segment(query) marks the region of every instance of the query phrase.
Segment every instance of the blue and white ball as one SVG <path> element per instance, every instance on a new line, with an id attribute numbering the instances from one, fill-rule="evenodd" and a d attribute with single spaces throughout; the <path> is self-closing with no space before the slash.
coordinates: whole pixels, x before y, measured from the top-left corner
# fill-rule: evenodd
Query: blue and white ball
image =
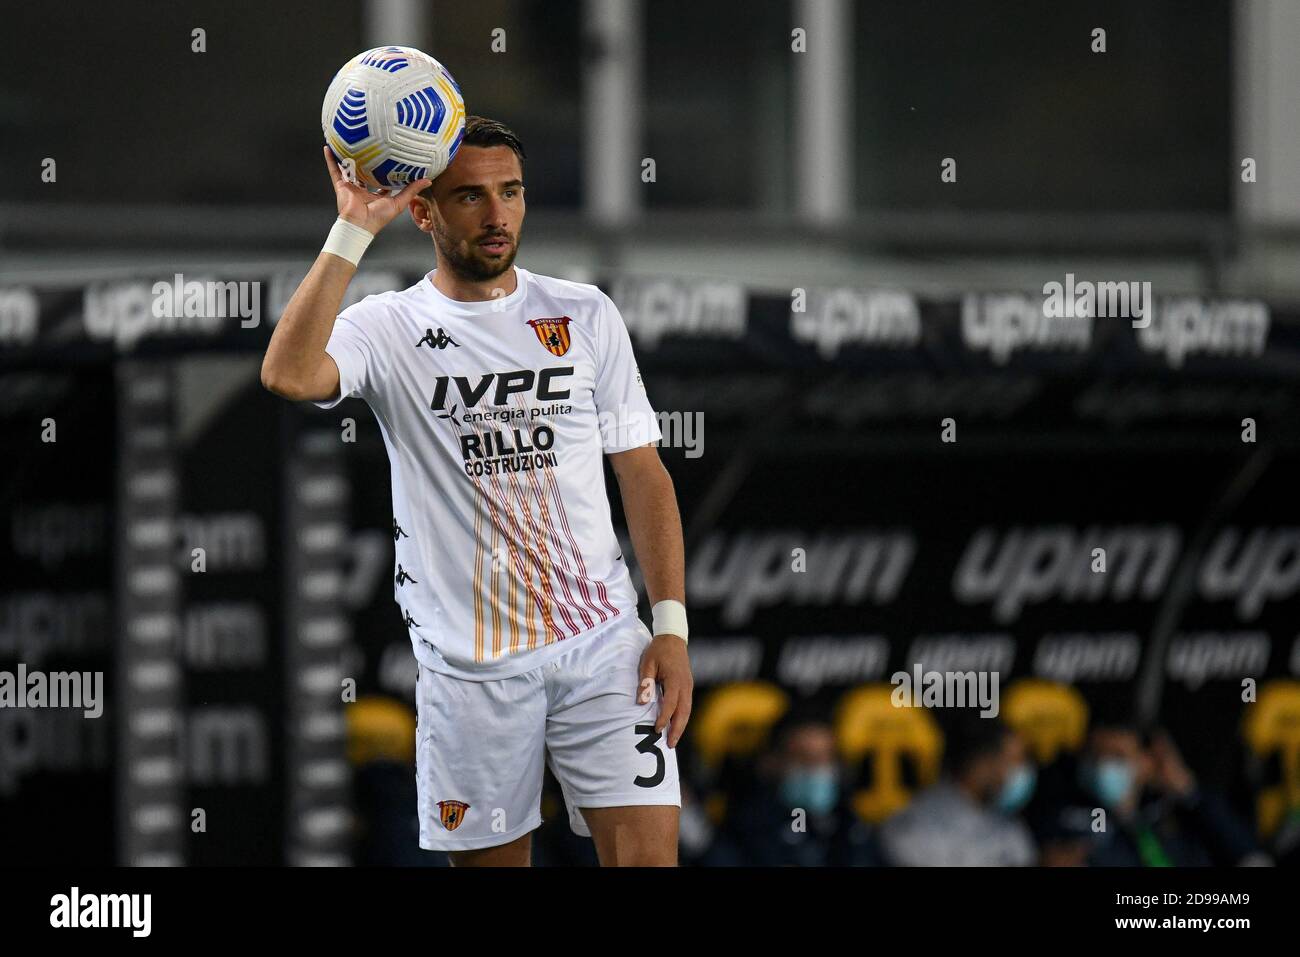
<path id="1" fill-rule="evenodd" d="M 353 58 L 333 77 L 322 104 L 322 127 L 326 141 L 343 170 L 354 169 L 358 183 L 366 187 L 396 190 L 421 177 L 434 178 L 446 169 L 460 145 L 465 129 L 465 108 L 460 89 L 451 75 L 437 60 L 414 48 L 390 46 L 368 50 Z"/>

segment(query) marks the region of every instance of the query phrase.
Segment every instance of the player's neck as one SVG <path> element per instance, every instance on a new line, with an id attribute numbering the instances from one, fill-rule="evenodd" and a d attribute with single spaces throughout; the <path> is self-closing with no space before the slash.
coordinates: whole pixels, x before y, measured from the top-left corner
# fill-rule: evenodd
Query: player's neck
<path id="1" fill-rule="evenodd" d="M 480 281 L 466 280 L 456 276 L 447 268 L 435 268 L 431 280 L 435 288 L 449 299 L 465 302 L 479 302 L 502 298 L 515 292 L 518 286 L 516 267 L 512 265 L 507 271 L 492 279 Z"/>

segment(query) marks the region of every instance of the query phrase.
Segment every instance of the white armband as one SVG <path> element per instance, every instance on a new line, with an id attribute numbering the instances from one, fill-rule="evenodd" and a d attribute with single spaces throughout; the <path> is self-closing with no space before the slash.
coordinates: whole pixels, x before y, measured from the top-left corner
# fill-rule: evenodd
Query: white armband
<path id="1" fill-rule="evenodd" d="M 663 600 L 656 603 L 652 609 L 653 635 L 667 634 L 676 635 L 686 642 L 688 638 L 688 629 L 686 611 L 684 603 L 674 600 Z"/>
<path id="2" fill-rule="evenodd" d="M 334 223 L 321 252 L 335 254 L 356 266 L 374 237 L 368 230 L 339 218 Z"/>

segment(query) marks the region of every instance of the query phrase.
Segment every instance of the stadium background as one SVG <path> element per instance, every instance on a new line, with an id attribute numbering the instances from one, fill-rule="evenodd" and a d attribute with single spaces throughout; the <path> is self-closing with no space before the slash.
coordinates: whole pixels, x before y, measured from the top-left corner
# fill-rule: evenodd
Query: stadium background
<path id="1" fill-rule="evenodd" d="M 794 2 L 337 3 L 22 6 L 6 13 L 0 112 L 0 439 L 4 453 L 0 666 L 105 671 L 108 703 L 99 721 L 68 711 L 0 710 L 0 836 L 6 863 L 441 863 L 414 846 L 413 661 L 392 592 L 387 462 L 373 417 L 359 400 L 327 413 L 291 406 L 260 389 L 257 368 L 272 326 L 335 217 L 320 159 L 319 99 L 337 66 L 365 47 L 397 42 L 427 49 L 456 75 L 470 111 L 506 121 L 526 143 L 529 207 L 518 264 L 605 287 L 628 321 L 652 402 L 666 415 L 664 458 L 676 484 L 685 524 L 697 710 L 681 754 L 688 794 L 682 858 L 700 861 L 753 780 L 769 723 L 787 708 L 821 708 L 836 730 L 852 808 L 870 827 L 932 779 L 939 751 L 916 722 L 877 710 L 894 670 L 998 670 L 1005 716 L 1020 725 L 1042 761 L 1077 750 L 1087 721 L 1133 714 L 1168 730 L 1201 781 L 1222 791 L 1274 860 L 1295 860 L 1287 816 L 1300 806 L 1300 448 L 1295 402 L 1300 355 L 1300 107 L 1295 104 L 1300 8 L 1288 2 L 1013 4 Z M 1043 283 L 1149 280 L 1160 304 L 1148 329 L 1110 318 L 1048 326 L 1043 320 Z M 153 284 L 183 280 L 255 283 L 256 317 L 152 321 Z M 424 237 L 399 220 L 372 245 L 347 299 L 409 284 L 433 265 Z M 590 863 L 590 846 L 571 838 L 552 788 L 537 861 Z M 1081 575 L 1099 542 L 1114 563 L 1108 576 Z M 1259 703 L 1242 704 L 1242 678 L 1258 681 Z M 808 53 L 791 52 L 794 28 L 807 29 Z"/>

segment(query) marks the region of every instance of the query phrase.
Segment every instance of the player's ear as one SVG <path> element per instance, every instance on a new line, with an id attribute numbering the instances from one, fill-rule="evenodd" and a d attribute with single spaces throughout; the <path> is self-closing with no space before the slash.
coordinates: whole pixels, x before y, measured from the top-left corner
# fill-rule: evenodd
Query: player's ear
<path id="1" fill-rule="evenodd" d="M 413 221 L 421 231 L 427 232 L 431 230 L 433 221 L 432 203 L 426 198 L 418 194 L 410 199 L 408 208 Z"/>

